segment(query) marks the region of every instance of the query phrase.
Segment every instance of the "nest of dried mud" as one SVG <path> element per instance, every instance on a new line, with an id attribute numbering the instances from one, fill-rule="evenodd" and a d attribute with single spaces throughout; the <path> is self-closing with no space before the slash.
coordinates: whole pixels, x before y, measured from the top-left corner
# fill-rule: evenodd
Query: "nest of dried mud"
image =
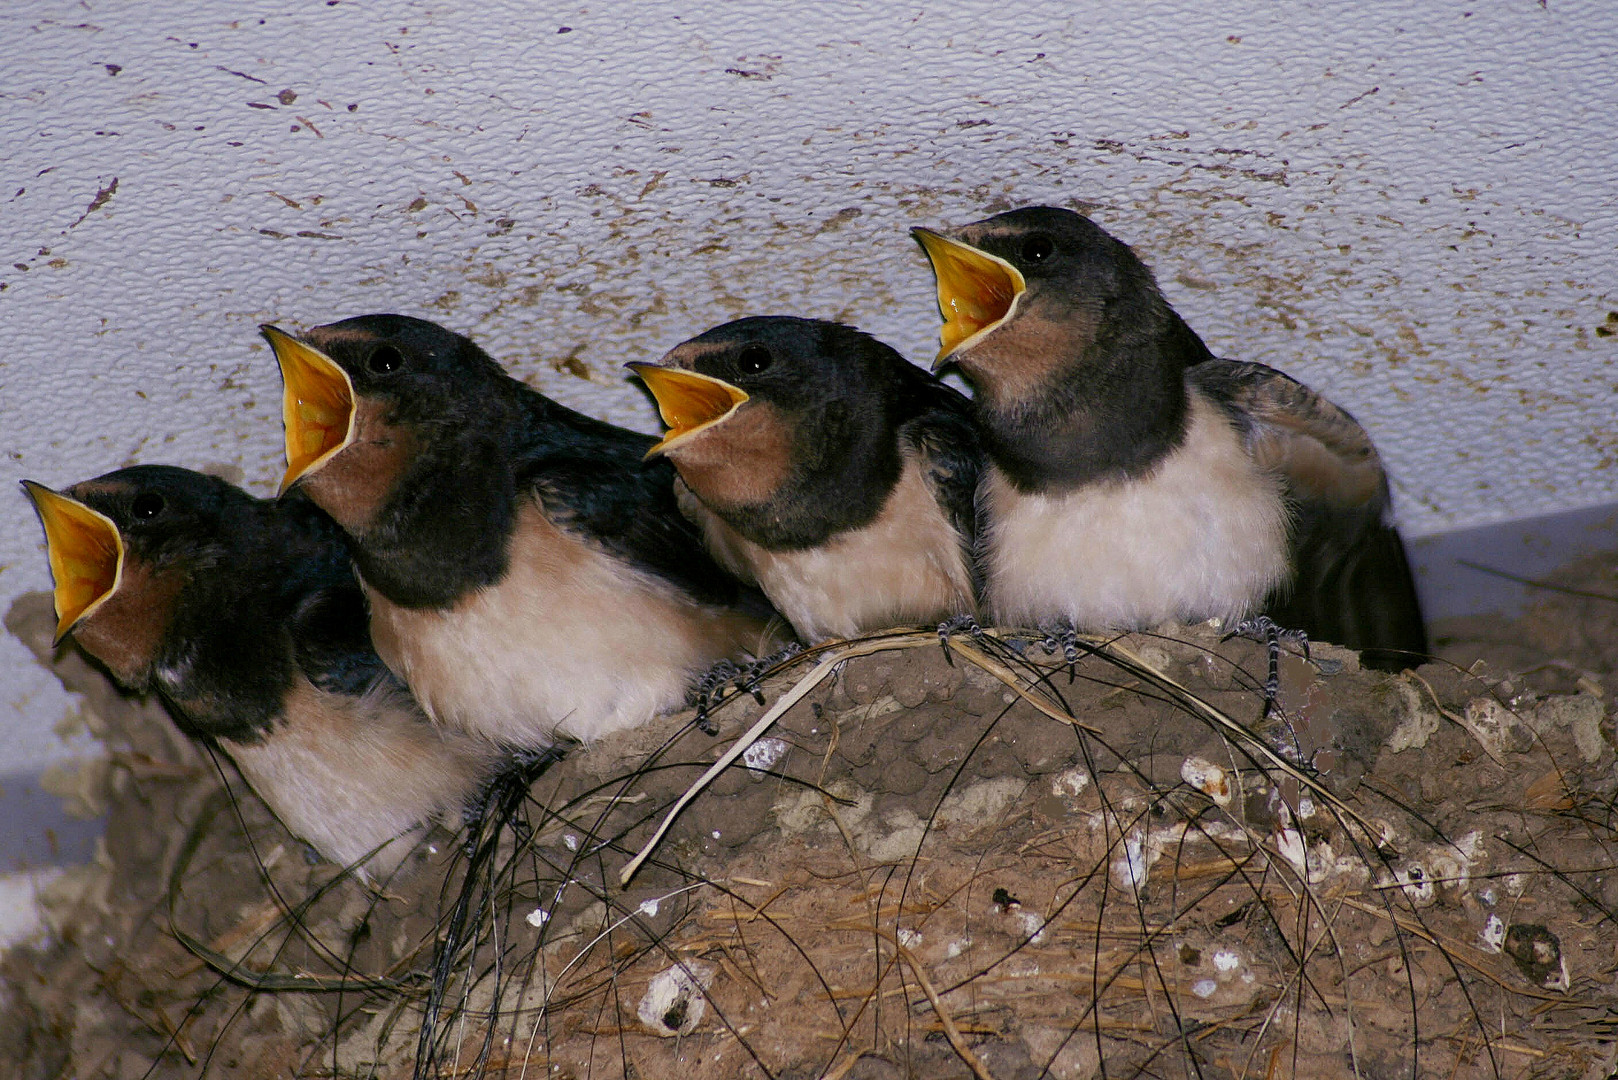
<path id="1" fill-rule="evenodd" d="M 533 782 L 497 791 L 483 827 L 426 843 L 395 880 L 374 891 L 306 855 L 230 772 L 176 738 L 152 706 L 120 699 L 75 655 L 54 660 L 112 751 L 95 784 L 112 809 L 104 858 L 52 887 L 53 944 L 5 959 L 0 1054 L 22 1076 L 996 1077 L 1183 1076 L 1609 1076 L 1618 1043 L 1618 921 L 1610 670 L 1564 661 L 1517 673 L 1436 663 L 1397 677 L 1359 670 L 1354 655 L 1326 646 L 1283 660 L 1278 708 L 1265 717 L 1266 646 L 1199 629 L 1081 643 L 1075 657 L 1009 638 L 894 634 L 800 657 L 712 711 L 719 734 L 705 735 L 689 713 L 572 754 Z M 625 888 L 619 876 L 695 782 L 769 711 L 782 713 L 751 748 L 690 800 Z"/>

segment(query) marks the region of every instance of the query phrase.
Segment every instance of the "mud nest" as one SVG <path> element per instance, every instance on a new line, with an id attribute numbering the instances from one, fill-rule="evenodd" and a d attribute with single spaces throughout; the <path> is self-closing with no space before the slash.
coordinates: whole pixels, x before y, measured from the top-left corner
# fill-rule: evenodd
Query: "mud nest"
<path id="1" fill-rule="evenodd" d="M 1600 655 L 1504 668 L 1439 662 L 1396 676 L 1360 670 L 1354 654 L 1318 644 L 1307 659 L 1286 648 L 1274 707 L 1266 708 L 1267 646 L 1200 627 L 1071 644 L 1034 636 L 895 633 L 801 655 L 712 709 L 713 736 L 689 712 L 573 752 L 531 782 L 497 784 L 481 824 L 428 838 L 394 879 L 371 887 L 305 854 L 229 769 L 178 738 L 154 705 L 120 698 L 73 653 L 51 658 L 110 750 L 88 783 L 111 810 L 102 856 L 49 890 L 52 943 L 5 958 L 0 1055 L 22 1077 L 997 1077 L 1594 1077 L 1610 1075 L 1618 1032 L 1618 873 L 1614 873 L 1612 675 Z M 750 726 L 793 703 L 648 846 L 671 809 Z M 26 604 L 7 621 L 49 655 Z M 626 886 L 620 877 L 643 847 L 650 853 Z"/>

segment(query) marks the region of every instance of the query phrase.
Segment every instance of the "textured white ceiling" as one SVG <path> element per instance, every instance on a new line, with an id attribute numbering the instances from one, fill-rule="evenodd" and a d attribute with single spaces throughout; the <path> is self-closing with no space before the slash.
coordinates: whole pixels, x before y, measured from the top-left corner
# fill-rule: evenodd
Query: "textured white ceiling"
<path id="1" fill-rule="evenodd" d="M 1402 522 L 1417 533 L 1618 500 L 1614 354 L 1618 324 L 1618 150 L 1608 128 L 1618 109 L 1618 9 L 1607 0 L 1290 3 L 1003 3 L 872 5 L 654 2 L 549 6 L 505 0 L 260 0 L 252 5 L 13 0 L 0 13 L 0 435 L 11 475 L 60 485 L 137 460 L 232 466 L 261 494 L 279 474 L 278 375 L 254 328 L 262 320 L 301 326 L 380 309 L 424 315 L 471 334 L 549 394 L 620 422 L 650 429 L 655 415 L 619 368 L 741 313 L 796 313 L 854 321 L 918 359 L 930 356 L 937 331 L 929 271 L 906 226 L 952 224 L 1032 201 L 1084 206 L 1155 265 L 1167 294 L 1218 353 L 1279 365 L 1332 395 L 1371 428 L 1391 465 Z M 9 640 L 0 643 L 0 775 L 58 754 L 48 727 L 63 705 L 50 680 Z M 19 491 L 0 515 L 0 601 L 49 584 L 36 521 Z"/>

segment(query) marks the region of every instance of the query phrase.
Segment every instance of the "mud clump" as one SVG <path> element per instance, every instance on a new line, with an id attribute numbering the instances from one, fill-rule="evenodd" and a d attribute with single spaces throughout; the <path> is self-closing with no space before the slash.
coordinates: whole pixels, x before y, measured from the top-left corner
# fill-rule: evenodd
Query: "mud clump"
<path id="1" fill-rule="evenodd" d="M 52 944 L 5 957 L 0 1053 L 23 1076 L 629 1076 L 1078 1078 L 1105 1075 L 1597 1075 L 1613 1061 L 1618 889 L 1609 808 L 1617 796 L 1607 676 L 1539 683 L 1519 672 L 1438 662 L 1401 676 L 1361 671 L 1354 655 L 1327 645 L 1284 659 L 1279 697 L 1265 708 L 1266 646 L 1199 627 L 1086 642 L 1073 665 L 1035 639 L 956 636 L 947 656 L 932 632 L 889 635 L 846 659 L 689 804 L 627 887 L 619 873 L 696 779 L 825 655 L 800 656 L 764 682 L 714 709 L 715 737 L 682 714 L 575 751 L 539 776 L 515 813 L 474 837 L 436 834 L 377 892 L 306 856 L 232 775 L 173 738 L 156 745 L 149 709 L 108 703 L 104 739 L 133 749 L 109 771 L 111 819 L 129 830 L 78 896 L 61 900 Z"/>

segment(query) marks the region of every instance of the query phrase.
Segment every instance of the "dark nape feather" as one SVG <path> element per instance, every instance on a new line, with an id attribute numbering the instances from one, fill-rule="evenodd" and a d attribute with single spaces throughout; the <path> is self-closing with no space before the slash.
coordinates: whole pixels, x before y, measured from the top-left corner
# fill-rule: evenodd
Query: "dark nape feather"
<path id="1" fill-rule="evenodd" d="M 928 384 L 917 387 L 916 394 L 925 396 L 914 416 L 900 427 L 901 445 L 918 455 L 927 486 L 957 533 L 972 577 L 973 594 L 980 597 L 983 591 L 976 500 L 984 459 L 978 428 L 971 418 L 969 401 L 949 387 L 928 379 Z"/>
<path id="2" fill-rule="evenodd" d="M 266 531 L 253 560 L 275 577 L 277 618 L 284 620 L 294 663 L 308 680 L 323 691 L 352 695 L 363 694 L 380 680 L 396 682 L 375 651 L 370 637 L 368 607 L 353 571 L 350 548 L 341 529 L 302 492 L 294 490 L 276 502 L 260 504 L 260 514 Z"/>
<path id="3" fill-rule="evenodd" d="M 674 495 L 675 468 L 664 458 L 642 460 L 656 439 L 610 426 L 534 395 L 533 405 L 545 409 L 544 422 L 533 425 L 534 439 L 524 450 L 517 465 L 519 484 L 535 489 L 547 513 L 560 525 L 576 528 L 610 552 L 678 586 L 696 601 L 735 608 L 767 620 L 775 611 L 758 591 L 742 585 L 710 559 L 696 527 L 679 512 Z"/>
<path id="4" fill-rule="evenodd" d="M 1363 666 L 1393 671 L 1419 665 L 1427 656 L 1428 644 L 1408 560 L 1399 533 L 1379 520 L 1381 514 L 1364 509 L 1344 511 L 1313 502 L 1298 504 L 1292 550 L 1294 577 L 1289 586 L 1277 591 L 1266 603 L 1265 612 L 1280 626 L 1304 630 L 1311 638 L 1360 650 Z"/>
<path id="5" fill-rule="evenodd" d="M 380 682 L 397 683 L 374 650 L 369 633 L 366 603 L 362 591 L 351 581 L 315 590 L 301 599 L 291 617 L 288 628 L 292 641 L 295 661 L 302 673 L 318 688 L 324 691 L 349 695 L 361 695 Z"/>

